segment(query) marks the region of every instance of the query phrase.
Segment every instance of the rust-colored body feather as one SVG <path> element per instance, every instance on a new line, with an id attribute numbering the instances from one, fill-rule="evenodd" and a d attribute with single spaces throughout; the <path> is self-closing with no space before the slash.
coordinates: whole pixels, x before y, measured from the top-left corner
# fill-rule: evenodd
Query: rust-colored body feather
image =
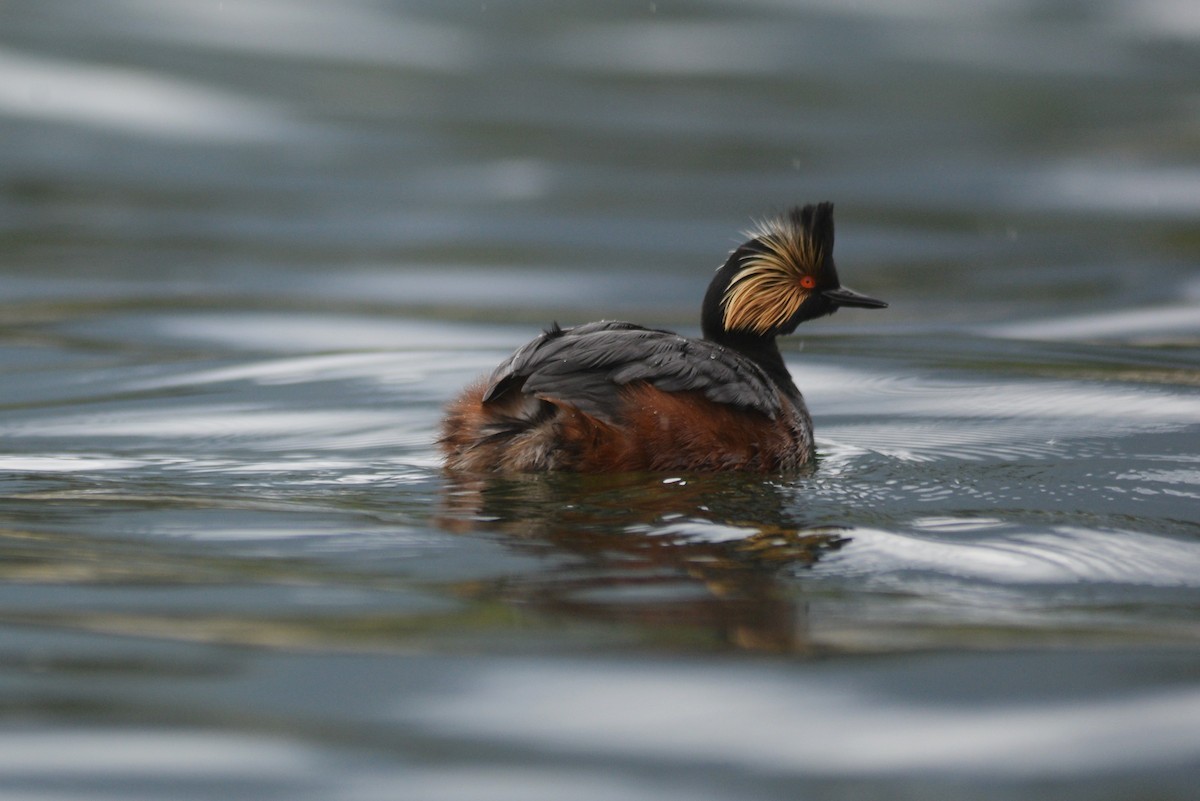
<path id="1" fill-rule="evenodd" d="M 665 393 L 646 383 L 631 386 L 622 391 L 623 410 L 619 421 L 607 422 L 563 403 L 545 401 L 551 407 L 535 420 L 523 423 L 481 402 L 487 384 L 479 382 L 467 388 L 450 406 L 442 427 L 441 444 L 449 469 L 472 471 L 527 472 L 557 470 L 584 472 L 644 471 L 717 471 L 730 470 L 772 472 L 796 469 L 811 459 L 811 425 L 807 411 L 781 396 L 784 412 L 775 418 L 709 400 L 700 392 Z"/>

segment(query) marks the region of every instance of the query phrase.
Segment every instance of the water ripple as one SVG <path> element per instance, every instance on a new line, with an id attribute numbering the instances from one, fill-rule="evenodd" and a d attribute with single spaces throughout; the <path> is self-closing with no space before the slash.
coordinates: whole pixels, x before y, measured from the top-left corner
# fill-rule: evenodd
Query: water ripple
<path id="1" fill-rule="evenodd" d="M 1200 395 L 1191 391 L 1182 392 L 1165 386 L 1143 386 L 1112 382 L 1071 382 L 1059 380 L 997 380 L 993 377 L 955 380 L 917 375 L 901 375 L 808 364 L 794 364 L 791 369 L 814 410 L 826 406 L 845 414 L 879 412 L 894 417 L 898 415 L 976 418 L 1051 418 L 1057 425 L 1062 421 L 1078 420 L 1081 424 L 1105 427 L 1158 423 L 1191 424 L 1200 420 Z"/>
<path id="2" fill-rule="evenodd" d="M 431 22 L 395 9 L 383 10 L 371 3 L 349 2 L 340 4 L 336 14 L 330 14 L 324 3 L 299 0 L 246 0 L 216 4 L 162 3 L 151 0 L 120 0 L 96 22 L 127 34 L 132 31 L 147 39 L 256 54 L 366 64 L 390 64 L 426 69 L 460 70 L 478 63 L 483 44 L 465 28 Z"/>
<path id="3" fill-rule="evenodd" d="M 296 123 L 274 103 L 148 72 L 36 57 L 0 48 L 0 113 L 94 126 L 100 128 L 186 140 L 211 140 L 220 142 L 273 140 L 289 137 Z"/>
<path id="4" fill-rule="evenodd" d="M 1111 340 L 1160 342 L 1164 340 L 1200 336 L 1200 304 L 1179 304 L 1137 309 L 1123 309 L 1109 312 L 1062 317 L 1049 320 L 1034 320 L 990 326 L 983 331 L 994 336 L 1018 339 L 1051 340 Z"/>
<path id="5" fill-rule="evenodd" d="M 840 449 L 855 448 L 907 462 L 932 462 L 947 459 L 975 461 L 1088 457 L 1102 447 L 1088 440 L 1110 441 L 1114 435 L 1187 430 L 1200 420 L 1200 394 L 1160 385 L 1149 386 L 1114 382 L 1072 382 L 1057 380 L 958 380 L 859 371 L 823 365 L 806 364 L 793 366 L 817 424 L 817 436 L 823 450 L 837 453 Z"/>
<path id="6" fill-rule="evenodd" d="M 1063 525 L 1045 532 L 983 538 L 960 536 L 976 525 L 976 520 L 963 520 L 959 531 L 948 531 L 949 520 L 935 518 L 932 526 L 928 520 L 917 520 L 917 528 L 930 534 L 903 533 L 873 529 L 854 530 L 848 558 L 834 560 L 821 568 L 842 575 L 883 577 L 916 572 L 938 574 L 1010 586 L 1026 584 L 1116 583 L 1147 586 L 1200 588 L 1200 543 L 1132 531 L 1101 531 Z M 956 535 L 952 540 L 938 535 L 949 533 Z"/>
<path id="7" fill-rule="evenodd" d="M 852 676 L 831 674 L 815 677 L 755 673 L 749 682 L 725 673 L 717 683 L 709 680 L 706 669 L 582 664 L 561 666 L 519 663 L 501 667 L 457 684 L 452 692 L 439 693 L 396 710 L 398 718 L 421 725 L 548 751 L 678 761 L 737 765 L 747 770 L 863 775 L 924 772 L 962 774 L 1063 776 L 1145 763 L 1172 764 L 1200 757 L 1200 742 L 1194 722 L 1200 714 L 1200 690 L 1186 688 L 1078 701 L 1016 701 L 1000 706 L 951 706 L 898 697 L 884 688 L 866 689 Z M 1131 743 L 1130 731 L 1138 731 L 1137 744 Z"/>

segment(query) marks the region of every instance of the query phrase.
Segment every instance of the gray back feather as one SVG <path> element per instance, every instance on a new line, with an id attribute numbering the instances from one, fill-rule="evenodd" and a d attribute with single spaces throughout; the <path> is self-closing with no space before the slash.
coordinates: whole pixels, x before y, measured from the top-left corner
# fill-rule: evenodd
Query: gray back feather
<path id="1" fill-rule="evenodd" d="M 756 411 L 775 419 L 781 409 L 777 388 L 765 372 L 745 356 L 705 340 L 689 339 L 668 331 L 646 328 L 625 322 L 596 322 L 565 330 L 556 325 L 515 352 L 493 372 L 482 401 L 497 401 L 513 391 L 570 404 L 585 413 L 613 422 L 620 410 L 622 387 L 644 381 L 665 392 L 699 391 L 714 402 Z"/>

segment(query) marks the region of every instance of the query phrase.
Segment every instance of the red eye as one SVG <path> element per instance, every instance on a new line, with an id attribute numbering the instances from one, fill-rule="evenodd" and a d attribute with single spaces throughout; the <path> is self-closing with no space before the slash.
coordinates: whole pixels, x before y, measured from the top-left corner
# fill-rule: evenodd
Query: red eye
<path id="1" fill-rule="evenodd" d="M 816 285 L 816 279 L 811 276 L 806 275 L 801 278 L 799 282 L 802 287 L 806 289 L 813 289 Z"/>

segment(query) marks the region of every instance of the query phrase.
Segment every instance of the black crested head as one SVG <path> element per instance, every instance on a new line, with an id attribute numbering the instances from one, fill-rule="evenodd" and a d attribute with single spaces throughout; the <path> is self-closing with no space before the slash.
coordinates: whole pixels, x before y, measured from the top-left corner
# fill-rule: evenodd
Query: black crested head
<path id="1" fill-rule="evenodd" d="M 717 273 L 706 294 L 702 311 L 702 325 L 705 338 L 720 342 L 772 339 L 777 336 L 789 334 L 803 321 L 830 314 L 842 306 L 883 309 L 888 304 L 841 287 L 833 257 L 834 236 L 833 203 L 825 203 L 794 208 L 784 216 L 765 220 L 746 234 L 750 238 L 735 250 Z"/>

